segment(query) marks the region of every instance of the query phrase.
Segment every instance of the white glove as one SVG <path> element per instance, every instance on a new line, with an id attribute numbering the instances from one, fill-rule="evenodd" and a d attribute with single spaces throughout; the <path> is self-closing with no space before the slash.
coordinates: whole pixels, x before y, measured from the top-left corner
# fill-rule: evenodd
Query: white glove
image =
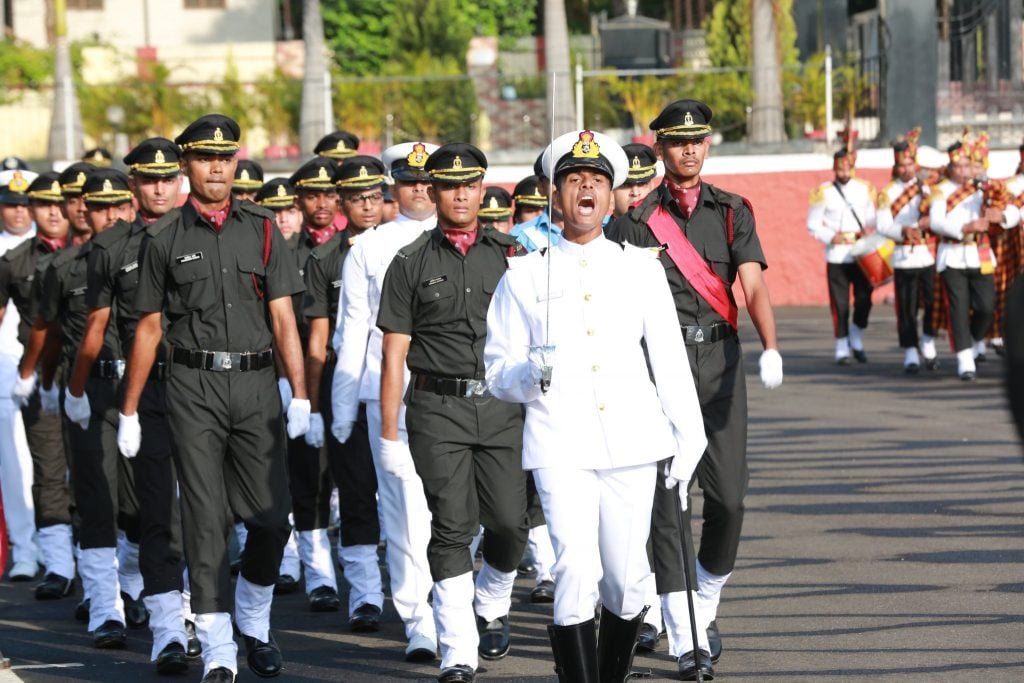
<path id="1" fill-rule="evenodd" d="M 40 387 L 39 391 L 40 395 L 41 410 L 46 414 L 53 415 L 59 414 L 60 406 L 60 390 L 55 382 L 49 389 Z"/>
<path id="2" fill-rule="evenodd" d="M 665 483 L 667 489 L 671 489 L 676 488 L 680 499 L 680 503 L 682 511 L 686 511 L 688 506 L 688 487 L 678 486 L 679 480 L 672 476 L 671 471 L 672 463 L 670 462 L 665 465 L 665 474 L 666 478 Z"/>
<path id="3" fill-rule="evenodd" d="M 543 351 L 539 348 L 530 348 L 528 355 L 529 368 L 528 369 L 530 385 L 539 385 L 543 375 L 544 368 L 547 364 Z"/>
<path id="4" fill-rule="evenodd" d="M 400 441 L 393 441 L 381 438 L 380 443 L 380 462 L 383 470 L 401 480 L 411 479 L 415 474 L 415 468 L 409 448 L 406 444 Z"/>
<path id="5" fill-rule="evenodd" d="M 770 389 L 778 388 L 783 382 L 783 364 L 782 357 L 776 349 L 765 349 L 759 358 L 760 376 L 761 380 L 765 388 Z"/>
<path id="6" fill-rule="evenodd" d="M 70 421 L 80 426 L 83 430 L 87 429 L 91 415 L 91 406 L 87 395 L 84 391 L 80 397 L 75 397 L 66 387 L 65 392 L 65 400 L 64 407 L 65 413 Z"/>
<path id="7" fill-rule="evenodd" d="M 117 443 L 120 451 L 125 458 L 132 458 L 137 455 L 141 445 L 141 429 L 138 412 L 130 416 L 119 413 Z"/>
<path id="8" fill-rule="evenodd" d="M 35 388 L 37 379 L 36 373 L 33 373 L 29 378 L 21 378 L 19 374 L 12 390 L 12 399 L 17 403 L 23 406 L 27 405 L 29 399 Z"/>
<path id="9" fill-rule="evenodd" d="M 339 443 L 345 443 L 351 436 L 355 423 L 354 421 L 346 420 L 336 417 L 332 421 L 331 431 Z"/>
<path id="10" fill-rule="evenodd" d="M 287 378 L 279 378 L 278 383 L 282 406 L 290 406 L 293 396 L 290 383 Z"/>
<path id="11" fill-rule="evenodd" d="M 321 413 L 312 413 L 309 417 L 309 425 L 304 437 L 307 444 L 312 447 L 317 448 L 323 447 L 324 443 L 324 423 Z"/>
<path id="12" fill-rule="evenodd" d="M 310 429 L 310 404 L 309 400 L 292 398 L 288 406 L 287 413 L 287 432 L 289 439 L 294 439 L 305 434 Z"/>

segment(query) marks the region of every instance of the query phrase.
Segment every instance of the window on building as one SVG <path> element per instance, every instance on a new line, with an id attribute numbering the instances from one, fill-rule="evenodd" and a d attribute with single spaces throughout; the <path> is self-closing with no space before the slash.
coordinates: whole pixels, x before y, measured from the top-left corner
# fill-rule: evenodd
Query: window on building
<path id="1" fill-rule="evenodd" d="M 103 0 L 66 0 L 66 8 L 69 10 L 102 10 L 104 5 Z"/>
<path id="2" fill-rule="evenodd" d="M 224 9 L 226 6 L 226 0 L 184 0 L 184 9 Z"/>

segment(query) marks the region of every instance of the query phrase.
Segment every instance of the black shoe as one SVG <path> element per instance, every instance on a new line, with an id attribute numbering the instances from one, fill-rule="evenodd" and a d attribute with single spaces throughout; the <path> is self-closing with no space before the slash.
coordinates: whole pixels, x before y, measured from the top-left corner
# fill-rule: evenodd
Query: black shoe
<path id="1" fill-rule="evenodd" d="M 836 359 L 836 364 L 840 366 L 848 366 L 852 364 L 852 358 L 849 356 L 842 356 Z"/>
<path id="2" fill-rule="evenodd" d="M 906 374 L 911 375 L 915 375 L 919 373 L 920 369 L 920 365 L 916 363 L 912 363 L 905 365 L 904 370 Z"/>
<path id="3" fill-rule="evenodd" d="M 555 598 L 555 585 L 553 581 L 545 580 L 537 584 L 530 594 L 530 602 L 535 604 L 546 603 L 553 603 Z"/>
<path id="4" fill-rule="evenodd" d="M 264 642 L 250 636 L 242 635 L 247 651 L 247 663 L 251 671 L 257 676 L 266 678 L 278 676 L 281 672 L 283 667 L 283 662 L 280 650 L 275 641 L 272 634 L 268 633 L 268 641 Z"/>
<path id="5" fill-rule="evenodd" d="M 90 598 L 85 598 L 76 605 L 74 613 L 74 618 L 78 621 L 87 623 L 89 620 L 89 615 L 91 603 Z"/>
<path id="6" fill-rule="evenodd" d="M 974 360 L 976 364 L 983 363 L 987 362 L 987 359 L 986 354 L 983 353 L 976 355 Z"/>
<path id="7" fill-rule="evenodd" d="M 312 591 L 308 597 L 310 608 L 313 612 L 337 612 L 340 607 L 340 600 L 336 590 L 328 586 L 320 586 Z"/>
<path id="8" fill-rule="evenodd" d="M 202 679 L 201 683 L 234 683 L 235 679 L 235 674 L 229 669 L 225 667 L 215 667 L 208 672 Z"/>
<path id="9" fill-rule="evenodd" d="M 357 633 L 363 633 L 378 632 L 380 628 L 380 618 L 382 609 L 372 604 L 366 603 L 356 608 L 349 620 L 349 626 L 351 631 Z"/>
<path id="10" fill-rule="evenodd" d="M 124 649 L 126 642 L 126 637 L 125 626 L 120 622 L 113 620 L 109 620 L 105 622 L 93 632 L 94 642 L 94 647 L 101 649 Z"/>
<path id="11" fill-rule="evenodd" d="M 159 675 L 172 675 L 184 673 L 188 670 L 188 658 L 184 646 L 180 643 L 176 641 L 172 641 L 159 653 L 156 659 L 156 670 Z"/>
<path id="12" fill-rule="evenodd" d="M 637 640 L 637 652 L 649 653 L 653 653 L 656 649 L 660 636 L 659 629 L 652 624 L 644 623 L 641 627 Z"/>
<path id="13" fill-rule="evenodd" d="M 924 363 L 926 370 L 931 371 L 935 371 L 939 369 L 940 365 L 938 358 L 925 358 Z"/>
<path id="14" fill-rule="evenodd" d="M 294 592 L 300 587 L 297 579 L 287 574 L 282 574 L 275 580 L 274 593 L 276 595 L 289 594 Z"/>
<path id="15" fill-rule="evenodd" d="M 35 600 L 55 600 L 63 598 L 69 595 L 73 592 L 73 584 L 72 580 L 54 573 L 47 573 L 44 577 L 41 583 L 36 586 L 35 591 Z"/>
<path id="16" fill-rule="evenodd" d="M 853 349 L 852 352 L 853 356 L 857 361 L 859 363 L 866 363 L 868 360 L 867 356 L 864 350 Z"/>
<path id="17" fill-rule="evenodd" d="M 141 597 L 137 599 L 133 599 L 127 594 L 122 591 L 121 595 L 124 605 L 124 610 L 127 627 L 134 629 L 140 629 L 146 627 L 149 621 L 149 613 L 145 606 Z"/>
<path id="18" fill-rule="evenodd" d="M 185 630 L 187 639 L 186 654 L 190 659 L 194 659 L 200 657 L 202 653 L 202 645 L 196 633 L 194 622 L 185 620 Z"/>
<path id="19" fill-rule="evenodd" d="M 485 621 L 482 617 L 476 616 L 479 639 L 478 653 L 484 660 L 496 660 L 505 657 L 510 649 L 510 632 L 507 614 L 490 621 Z"/>
<path id="20" fill-rule="evenodd" d="M 241 558 L 235 560 L 230 563 L 229 568 L 231 576 L 237 576 L 240 574 L 241 564 Z"/>
<path id="21" fill-rule="evenodd" d="M 713 620 L 709 625 L 706 632 L 708 637 L 710 650 L 711 660 L 713 664 L 718 662 L 722 653 L 722 646 L 720 634 L 717 626 L 717 622 Z"/>
<path id="22" fill-rule="evenodd" d="M 695 661 L 694 650 L 686 653 L 678 658 L 678 667 L 680 679 L 686 681 L 693 681 L 697 680 L 698 667 L 704 680 L 714 680 L 714 673 L 710 654 L 702 650 L 698 650 L 699 656 L 699 663 Z"/>
<path id="23" fill-rule="evenodd" d="M 475 671 L 471 667 L 464 665 L 456 665 L 442 670 L 437 679 L 439 683 L 473 683 L 475 680 Z"/>
<path id="24" fill-rule="evenodd" d="M 972 371 L 968 371 L 960 374 L 959 377 L 963 382 L 972 382 L 976 380 L 976 373 Z"/>
<path id="25" fill-rule="evenodd" d="M 537 570 L 536 566 L 532 560 L 524 557 L 517 567 L 517 576 L 521 578 L 536 578 Z"/>

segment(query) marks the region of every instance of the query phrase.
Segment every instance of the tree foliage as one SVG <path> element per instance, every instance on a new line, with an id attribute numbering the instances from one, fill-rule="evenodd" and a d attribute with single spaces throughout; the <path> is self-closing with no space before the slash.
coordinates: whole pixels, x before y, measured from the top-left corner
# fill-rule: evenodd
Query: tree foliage
<path id="1" fill-rule="evenodd" d="M 35 48 L 29 44 L 8 38 L 0 41 L 0 105 L 17 100 L 18 91 L 25 89 L 37 89 L 51 81 L 54 61 L 53 51 Z"/>

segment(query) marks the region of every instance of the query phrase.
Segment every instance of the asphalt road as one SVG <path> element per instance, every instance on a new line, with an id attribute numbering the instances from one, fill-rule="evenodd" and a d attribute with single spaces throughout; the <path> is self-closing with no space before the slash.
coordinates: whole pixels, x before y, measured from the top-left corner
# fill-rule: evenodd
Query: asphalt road
<path id="1" fill-rule="evenodd" d="M 960 383 L 949 351 L 942 350 L 943 368 L 911 378 L 902 373 L 891 308 L 878 306 L 867 339 L 870 363 L 844 368 L 833 366 L 830 321 L 826 309 L 782 309 L 779 313 L 786 382 L 770 393 L 755 380 L 758 348 L 747 321 L 743 322 L 750 382 L 750 443 L 751 486 L 738 567 L 725 592 L 718 619 L 725 650 L 715 680 L 953 680 L 1024 681 L 1024 466 L 1021 449 L 1006 413 L 998 357 L 981 366 L 977 383 Z M 148 631 L 132 632 L 125 652 L 99 652 L 71 613 L 75 600 L 37 604 L 25 584 L 0 583 L 0 649 L 14 667 L 0 677 L 28 681 L 158 681 L 149 660 Z M 371 637 L 349 634 L 340 615 L 310 614 L 300 593 L 275 600 L 273 626 L 288 666 L 280 681 L 433 680 L 436 666 L 404 664 L 402 628 L 388 604 L 381 633 Z M 528 604 L 529 581 L 519 580 L 513 597 L 513 651 L 506 659 L 483 665 L 480 678 L 507 681 L 554 680 L 546 632 L 551 607 Z M 675 668 L 662 640 L 660 653 L 636 658 L 635 666 L 651 669 L 651 680 L 671 679 Z M 255 681 L 242 656 L 239 680 Z M 198 680 L 202 670 L 197 664 L 184 680 Z"/>

